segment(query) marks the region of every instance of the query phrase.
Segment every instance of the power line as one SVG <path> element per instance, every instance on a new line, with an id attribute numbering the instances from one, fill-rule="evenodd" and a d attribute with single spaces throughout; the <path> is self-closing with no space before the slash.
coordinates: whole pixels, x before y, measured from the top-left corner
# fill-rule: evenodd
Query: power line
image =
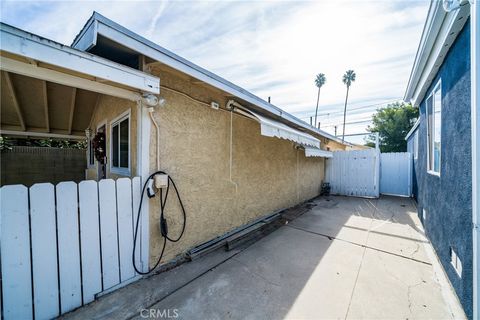
<path id="1" fill-rule="evenodd" d="M 370 122 L 372 121 L 370 118 L 369 120 L 365 120 L 349 122 L 346 122 L 345 125 L 353 124 L 357 124 Z M 321 126 L 321 129 L 331 127 L 339 126 L 343 125 L 343 122 L 335 124 L 332 124 Z"/>
<path id="2" fill-rule="evenodd" d="M 362 117 L 364 118 L 350 119 L 351 121 L 346 123 L 352 123 L 352 121 L 361 122 L 367 122 L 372 121 L 372 117 Z M 343 121 L 339 120 L 341 121 L 335 122 L 324 122 L 325 127 L 326 126 L 331 125 L 342 125 L 343 123 Z"/>
<path id="3" fill-rule="evenodd" d="M 388 102 L 383 102 L 385 103 L 381 103 L 364 106 L 355 108 L 348 109 L 349 112 L 359 110 L 366 109 L 381 105 L 390 103 Z M 338 111 L 333 111 L 331 112 L 318 114 L 317 117 L 328 116 L 336 114 L 343 114 L 344 111 L 342 110 Z M 308 119 L 311 117 L 309 116 L 305 117 L 300 118 L 302 119 Z"/>
<path id="4" fill-rule="evenodd" d="M 399 101 L 399 99 L 393 99 L 395 100 L 390 100 L 380 103 L 372 104 L 354 108 L 348 109 L 348 111 L 353 111 L 370 108 L 373 107 L 386 104 L 393 102 Z M 343 112 L 343 110 L 339 110 L 341 111 L 333 111 L 331 112 L 318 114 L 317 117 L 324 116 L 328 116 L 334 114 L 342 114 Z M 310 119 L 311 116 L 301 117 L 300 119 Z M 312 116 L 314 116 L 314 113 L 312 113 Z"/>

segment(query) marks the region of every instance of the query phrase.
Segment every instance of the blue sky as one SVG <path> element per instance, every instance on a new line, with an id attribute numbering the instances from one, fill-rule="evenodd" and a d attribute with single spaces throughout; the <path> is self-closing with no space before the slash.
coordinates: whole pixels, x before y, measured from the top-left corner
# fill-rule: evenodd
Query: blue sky
<path id="1" fill-rule="evenodd" d="M 349 69 L 355 69 L 358 79 L 351 87 L 347 117 L 346 133 L 364 132 L 375 109 L 390 101 L 402 99 L 428 9 L 428 0 L 404 1 L 325 0 L 320 1 L 187 1 L 152 2 L 128 1 L 53 1 L 1 1 L 1 21 L 65 44 L 70 44 L 94 10 L 168 49 L 266 99 L 271 95 L 272 103 L 307 121 L 314 112 L 317 90 L 313 83 L 316 73 L 326 73 L 327 82 L 322 89 L 319 109 L 321 128 L 333 133 L 335 125 L 342 123 L 345 87 L 341 81 L 342 74 Z"/>

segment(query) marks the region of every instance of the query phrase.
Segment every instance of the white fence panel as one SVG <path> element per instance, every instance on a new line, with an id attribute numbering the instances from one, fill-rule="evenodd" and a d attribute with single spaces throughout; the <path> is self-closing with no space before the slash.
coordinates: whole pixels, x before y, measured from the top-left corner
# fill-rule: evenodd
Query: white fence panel
<path id="1" fill-rule="evenodd" d="M 35 319 L 50 319 L 59 315 L 58 282 L 56 225 L 54 185 L 48 183 L 34 184 L 30 189 L 30 202 L 32 261 L 32 267 L 35 314 Z"/>
<path id="2" fill-rule="evenodd" d="M 79 234 L 78 213 L 78 193 L 77 184 L 73 182 L 63 182 L 56 185 L 57 201 L 57 211 L 58 243 L 59 271 L 60 287 L 61 313 L 65 313 L 74 309 L 82 305 L 80 258 Z"/>
<path id="3" fill-rule="evenodd" d="M 98 183 L 99 189 L 101 238 L 103 277 L 103 288 L 106 289 L 110 288 L 120 283 L 118 245 L 117 222 L 116 195 L 115 184 L 114 180 L 102 180 Z"/>
<path id="4" fill-rule="evenodd" d="M 132 264 L 133 240 L 133 228 L 132 199 L 132 193 L 131 180 L 127 178 L 121 178 L 116 181 L 117 189 L 117 205 L 118 219 L 119 241 L 120 276 L 122 282 L 130 279 L 136 275 Z"/>
<path id="5" fill-rule="evenodd" d="M 98 294 L 106 293 L 137 279 L 132 263 L 133 234 L 140 197 L 141 178 L 123 178 L 118 180 L 89 181 L 60 183 L 55 187 L 49 183 L 35 184 L 29 189 L 22 185 L 6 186 L 0 188 L 1 204 L 0 221 L 2 297 L 0 307 L 3 311 L 2 319 L 49 319 L 72 310 L 95 299 Z M 139 228 L 136 259 L 138 267 L 148 268 L 148 223 L 148 212 L 142 212 L 143 216 Z"/>
<path id="6" fill-rule="evenodd" d="M 379 197 L 379 152 L 375 149 L 366 149 L 368 150 L 348 151 L 337 151 L 333 153 L 333 158 L 327 159 L 326 164 L 326 181 L 330 183 L 331 187 L 331 193 L 341 195 L 364 197 Z"/>
<path id="7" fill-rule="evenodd" d="M 141 194 L 141 186 L 139 177 L 134 177 L 132 180 L 132 193 L 133 215 L 133 231 L 134 233 L 137 221 L 138 210 L 140 202 Z M 138 225 L 137 238 L 137 245 L 135 253 L 135 264 L 139 270 L 143 271 L 142 261 L 141 256 L 143 243 L 142 241 L 143 239 L 139 236 L 142 232 L 142 220 L 141 218 Z M 145 214 L 145 212 L 142 213 Z M 147 215 L 148 217 L 148 212 Z"/>
<path id="8" fill-rule="evenodd" d="M 412 193 L 412 154 L 408 152 L 402 153 L 381 153 L 380 191 L 382 194 L 404 196 L 410 197 Z"/>
<path id="9" fill-rule="evenodd" d="M 28 189 L 22 185 L 13 185 L 1 187 L 1 252 L 2 282 L 2 297 L 3 315 L 4 319 L 33 319 L 30 249 L 29 217 L 28 202 Z"/>
<path id="10" fill-rule="evenodd" d="M 99 227 L 98 196 L 97 183 L 94 181 L 82 181 L 79 185 L 80 230 L 81 252 L 81 261 L 83 288 L 83 302 L 88 303 L 94 300 L 96 294 L 102 291 L 101 275 Z"/>

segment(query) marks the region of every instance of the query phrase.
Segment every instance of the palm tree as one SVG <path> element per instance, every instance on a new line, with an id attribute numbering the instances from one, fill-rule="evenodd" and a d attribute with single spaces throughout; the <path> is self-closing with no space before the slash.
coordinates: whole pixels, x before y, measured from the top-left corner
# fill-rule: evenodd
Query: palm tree
<path id="1" fill-rule="evenodd" d="M 347 104 L 349 91 L 349 87 L 351 86 L 352 82 L 354 82 L 356 78 L 356 74 L 355 74 L 354 70 L 348 70 L 343 76 L 342 80 L 343 82 L 347 87 L 346 97 L 345 101 L 344 112 L 343 127 L 342 142 L 344 141 L 346 117 Z"/>
<path id="2" fill-rule="evenodd" d="M 318 108 L 320 92 L 320 88 L 326 83 L 326 79 L 325 74 L 321 73 L 320 73 L 316 76 L 315 80 L 315 84 L 318 88 L 317 102 L 316 106 L 315 119 L 314 126 L 317 126 L 317 120 Z"/>

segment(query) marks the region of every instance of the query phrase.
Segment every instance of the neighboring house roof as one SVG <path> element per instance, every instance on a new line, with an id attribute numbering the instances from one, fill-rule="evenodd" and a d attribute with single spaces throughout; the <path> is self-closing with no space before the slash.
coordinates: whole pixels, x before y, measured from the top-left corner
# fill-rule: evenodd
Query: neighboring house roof
<path id="1" fill-rule="evenodd" d="M 470 13 L 470 6 L 466 0 L 459 9 L 447 13 L 442 6 L 442 1 L 431 0 L 427 18 L 416 55 L 404 98 L 405 101 L 410 102 L 415 106 L 419 105 L 423 99 L 429 86 L 430 86 L 451 46 L 462 29 L 468 18 Z"/>
<path id="2" fill-rule="evenodd" d="M 94 78 L 99 81 L 96 85 L 99 89 L 106 81 L 115 84 L 119 84 L 138 92 L 149 92 L 158 94 L 160 85 L 159 78 L 152 75 L 94 55 L 80 50 L 75 49 L 41 37 L 6 24 L 0 23 L 1 44 L 0 51 L 26 58 L 28 60 L 35 63 L 39 62 L 47 64 L 51 67 L 57 67 L 57 71 L 64 70 L 68 70 L 81 77 Z M 18 69 L 10 70 L 10 66 L 15 67 L 22 62 L 9 57 L 2 56 L 1 70 L 20 72 Z M 38 69 L 36 74 L 42 73 Z M 43 79 L 51 81 L 56 79 Z M 24 75 L 31 76 L 29 73 Z"/>
<path id="3" fill-rule="evenodd" d="M 420 123 L 420 116 L 416 121 L 412 128 L 410 130 L 407 134 L 405 138 L 405 140 L 408 140 L 409 138 L 415 131 L 418 127 Z"/>
<path id="4" fill-rule="evenodd" d="M 73 41 L 72 47 L 82 50 L 87 50 L 95 46 L 98 36 L 100 35 L 148 57 L 199 80 L 241 99 L 250 104 L 254 110 L 299 130 L 316 134 L 346 145 L 351 145 L 338 138 L 322 130 L 316 128 L 275 106 L 258 97 L 246 90 L 207 70 L 146 39 L 96 12 L 94 12 L 83 28 Z"/>

